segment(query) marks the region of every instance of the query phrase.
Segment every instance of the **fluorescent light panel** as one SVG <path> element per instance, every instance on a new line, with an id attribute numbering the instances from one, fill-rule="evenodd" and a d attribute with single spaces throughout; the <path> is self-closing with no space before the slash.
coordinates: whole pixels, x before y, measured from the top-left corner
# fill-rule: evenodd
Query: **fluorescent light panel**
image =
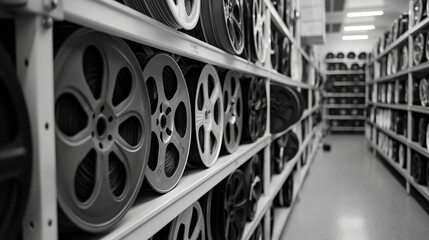
<path id="1" fill-rule="evenodd" d="M 368 35 L 345 35 L 341 37 L 343 38 L 341 39 L 346 40 L 365 40 L 369 38 Z"/>
<path id="2" fill-rule="evenodd" d="M 373 25 L 365 25 L 361 26 L 346 26 L 344 27 L 344 31 L 359 31 L 370 30 L 374 30 L 375 28 L 375 26 Z"/>
<path id="3" fill-rule="evenodd" d="M 368 11 L 364 12 L 351 12 L 347 13 L 347 17 L 365 17 L 376 16 L 380 16 L 384 14 L 384 12 L 382 11 Z"/>

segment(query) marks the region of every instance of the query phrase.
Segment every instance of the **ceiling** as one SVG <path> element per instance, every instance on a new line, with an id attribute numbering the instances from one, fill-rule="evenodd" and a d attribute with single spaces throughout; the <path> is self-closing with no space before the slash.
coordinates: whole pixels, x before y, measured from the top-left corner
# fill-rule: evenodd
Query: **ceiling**
<path id="1" fill-rule="evenodd" d="M 325 1 L 326 15 L 326 24 L 334 24 L 337 31 L 338 32 L 332 33 L 332 26 L 327 26 L 327 37 L 341 39 L 341 35 L 367 34 L 371 40 L 375 41 L 383 33 L 390 28 L 393 24 L 394 19 L 398 18 L 401 13 L 408 11 L 409 5 L 409 0 L 319 0 L 321 1 Z M 375 17 L 349 18 L 346 16 L 347 12 L 352 12 L 371 11 L 373 10 L 380 10 L 384 11 L 384 15 Z M 360 31 L 344 32 L 344 26 L 356 26 L 359 25 L 374 25 L 376 30 L 366 31 Z"/>

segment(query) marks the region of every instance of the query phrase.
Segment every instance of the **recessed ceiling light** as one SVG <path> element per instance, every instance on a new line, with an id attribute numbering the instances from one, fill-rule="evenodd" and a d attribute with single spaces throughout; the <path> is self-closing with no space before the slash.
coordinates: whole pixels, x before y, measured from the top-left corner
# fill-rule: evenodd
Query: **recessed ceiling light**
<path id="1" fill-rule="evenodd" d="M 364 12 L 351 12 L 347 13 L 347 17 L 363 17 L 376 16 L 380 16 L 384 14 L 384 12 L 382 11 L 368 11 Z"/>
<path id="2" fill-rule="evenodd" d="M 369 38 L 368 35 L 345 35 L 341 37 L 343 38 L 341 39 L 346 40 L 365 40 Z"/>
<path id="3" fill-rule="evenodd" d="M 364 25 L 360 26 L 346 26 L 344 27 L 344 31 L 359 31 L 370 30 L 374 30 L 375 28 L 375 26 L 373 25 Z"/>

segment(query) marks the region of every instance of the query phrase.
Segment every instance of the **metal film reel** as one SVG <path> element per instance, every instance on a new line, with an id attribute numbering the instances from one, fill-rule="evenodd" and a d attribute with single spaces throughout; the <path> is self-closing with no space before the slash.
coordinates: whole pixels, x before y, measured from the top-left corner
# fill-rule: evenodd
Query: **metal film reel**
<path id="1" fill-rule="evenodd" d="M 150 116 L 146 113 L 150 111 L 148 92 L 145 85 L 141 84 L 143 77 L 137 60 L 125 42 L 117 38 L 90 30 L 80 29 L 69 36 L 56 53 L 55 62 L 55 100 L 57 179 L 57 186 L 60 217 L 60 228 L 70 226 L 69 221 L 83 230 L 91 232 L 105 231 L 115 225 L 125 214 L 138 194 L 143 178 L 149 151 L 150 135 Z"/>
<path id="2" fill-rule="evenodd" d="M 274 172 L 278 174 L 282 172 L 286 163 L 289 159 L 286 158 L 288 157 L 285 153 L 285 148 L 289 146 L 288 145 L 289 134 L 285 134 L 280 137 L 272 142 L 273 147 L 272 150 L 274 154 L 275 158 L 274 157 L 273 168 Z"/>
<path id="3" fill-rule="evenodd" d="M 206 212 L 206 232 L 207 230 L 209 240 L 234 240 L 243 238 L 242 237 L 246 221 L 247 212 L 246 214 L 247 199 L 244 180 L 245 176 L 241 170 L 236 170 L 208 193 L 205 204 Z"/>
<path id="4" fill-rule="evenodd" d="M 334 53 L 330 52 L 327 53 L 325 58 L 328 59 L 334 59 L 335 57 Z"/>
<path id="5" fill-rule="evenodd" d="M 424 107 L 428 105 L 428 83 L 426 79 L 424 78 L 420 80 L 419 85 L 419 94 L 420 104 Z"/>
<path id="6" fill-rule="evenodd" d="M 152 237 L 152 240 L 175 240 L 179 239 L 186 240 L 206 240 L 206 230 L 204 217 L 203 210 L 198 200 L 185 210 L 171 222 L 160 231 Z"/>
<path id="7" fill-rule="evenodd" d="M 200 16 L 201 0 L 165 0 L 161 1 L 143 0 L 124 0 L 124 3 L 128 6 L 163 23 L 171 27 L 178 29 L 182 28 L 188 30 L 193 29 L 196 25 L 198 21 Z"/>
<path id="8" fill-rule="evenodd" d="M 398 151 L 398 163 L 401 168 L 404 168 L 405 167 L 406 159 L 406 152 L 404 146 L 401 144 L 399 144 Z"/>
<path id="9" fill-rule="evenodd" d="M 358 55 L 358 59 L 363 60 L 367 58 L 367 53 L 366 52 L 362 52 Z"/>
<path id="10" fill-rule="evenodd" d="M 412 98 L 412 103 L 415 105 L 419 105 L 421 104 L 420 101 L 419 81 L 418 81 L 414 79 L 413 81 Z M 407 91 L 406 93 L 408 94 Z M 407 87 L 407 84 L 406 85 Z"/>
<path id="11" fill-rule="evenodd" d="M 243 98 L 242 93 L 241 86 L 238 73 L 233 71 L 228 71 L 222 76 L 223 82 L 223 99 L 224 121 L 223 148 L 225 152 L 231 153 L 235 152 L 239 145 L 241 139 L 243 127 Z"/>
<path id="12" fill-rule="evenodd" d="M 406 13 L 402 13 L 399 18 L 399 22 L 398 37 L 405 33 L 408 29 L 409 25 L 409 16 L 408 12 L 404 12 Z"/>
<path id="13" fill-rule="evenodd" d="M 274 203 L 279 207 L 290 207 L 292 203 L 293 199 L 294 191 L 294 173 L 292 172 L 287 179 L 283 186 L 280 190 L 275 199 L 274 198 Z"/>
<path id="14" fill-rule="evenodd" d="M 420 32 L 414 40 L 413 49 L 413 61 L 414 65 L 417 65 L 421 63 L 424 57 L 425 52 L 425 48 L 426 40 L 425 34 L 421 33 Z"/>
<path id="15" fill-rule="evenodd" d="M 251 28 L 250 41 L 251 41 L 250 45 L 251 55 L 250 53 L 251 58 L 254 62 L 258 61 L 262 63 L 264 62 L 267 54 L 268 43 L 267 40 L 266 16 L 267 9 L 265 5 L 264 0 L 251 0 L 251 15 L 246 17 L 251 18 L 251 24 L 252 22 Z"/>
<path id="16" fill-rule="evenodd" d="M 408 46 L 404 45 L 401 49 L 399 61 L 400 69 L 402 71 L 407 69 L 408 67 Z"/>
<path id="17" fill-rule="evenodd" d="M 348 59 L 352 59 L 356 58 L 356 53 L 354 52 L 350 52 L 347 54 L 347 57 Z"/>
<path id="18" fill-rule="evenodd" d="M 301 117 L 303 113 L 304 107 L 301 101 L 299 95 L 303 96 L 295 89 L 282 84 L 271 83 L 270 90 L 270 125 L 270 129 L 271 133 L 277 133 L 281 132 L 285 130 L 297 122 Z"/>
<path id="19" fill-rule="evenodd" d="M 414 3 L 413 11 L 414 13 L 414 18 L 413 20 L 414 24 L 412 25 L 415 25 L 420 22 L 423 18 L 425 16 L 423 16 L 426 6 L 426 0 L 416 0 Z"/>
<path id="20" fill-rule="evenodd" d="M 242 141 L 247 142 L 255 142 L 261 135 L 261 129 L 262 119 L 265 112 L 265 120 L 266 118 L 266 103 L 267 101 L 263 99 L 265 90 L 265 85 L 262 90 L 260 81 L 257 77 L 253 77 L 249 79 L 242 79 L 241 84 L 243 92 L 243 99 L 244 115 Z M 266 92 L 265 97 L 266 99 Z"/>
<path id="21" fill-rule="evenodd" d="M 419 121 L 418 130 L 418 141 L 421 147 L 426 148 L 427 146 L 426 137 L 427 121 L 425 117 L 421 117 Z"/>
<path id="22" fill-rule="evenodd" d="M 263 178 L 262 173 L 262 162 L 257 153 L 249 160 L 244 170 L 245 184 L 247 200 L 246 213 L 247 211 L 247 220 L 251 222 L 254 218 L 257 210 L 257 205 L 258 201 L 262 194 L 263 183 L 262 182 Z"/>
<path id="23" fill-rule="evenodd" d="M 288 76 L 290 76 L 291 72 L 291 45 L 290 40 L 286 37 L 284 37 L 281 43 L 280 49 L 280 53 L 279 72 L 280 72 Z"/>
<path id="24" fill-rule="evenodd" d="M 243 1 L 237 0 L 225 0 L 220 3 L 217 1 L 201 1 L 201 8 L 200 23 L 205 40 L 210 44 L 220 48 L 232 54 L 240 55 L 243 51 L 245 43 L 245 28 L 243 12 Z"/>
<path id="25" fill-rule="evenodd" d="M 147 164 L 148 168 L 145 174 L 149 184 L 154 190 L 160 193 L 166 193 L 175 187 L 179 181 L 185 169 L 189 153 L 191 137 L 191 108 L 190 99 L 187 86 L 183 75 L 180 68 L 171 56 L 164 54 L 157 54 L 150 58 L 146 63 L 145 55 L 138 55 L 143 71 L 143 76 L 149 93 L 151 121 L 151 142 L 149 160 Z"/>
<path id="26" fill-rule="evenodd" d="M 341 59 L 343 59 L 345 57 L 344 53 L 340 52 L 338 54 L 337 52 L 336 58 Z"/>
<path id="27" fill-rule="evenodd" d="M 429 136 L 429 124 L 426 128 L 426 143 L 428 143 L 429 141 L 428 142 Z M 426 144 L 426 148 L 428 149 L 429 152 L 429 144 Z"/>
<path id="28" fill-rule="evenodd" d="M 272 29 L 271 32 L 271 36 L 270 40 L 271 45 L 271 49 L 270 53 L 271 57 L 271 65 L 273 69 L 278 70 L 279 70 L 280 63 L 279 38 L 279 33 L 276 31 Z"/>
<path id="29" fill-rule="evenodd" d="M 394 74 L 397 72 L 398 68 L 399 61 L 398 60 L 398 53 L 397 49 L 393 49 L 391 53 L 392 54 L 391 65 L 391 73 Z"/>
<path id="30" fill-rule="evenodd" d="M 2 194 L 0 196 L 0 214 L 1 218 L 0 231 L 0 239 L 16 239 L 22 226 L 24 212 L 25 212 L 30 191 L 32 175 L 32 147 L 30 125 L 29 118 L 25 101 L 12 61 L 2 44 L 0 47 L 0 61 L 2 66 L 0 69 L 0 190 Z"/>
<path id="31" fill-rule="evenodd" d="M 185 70 L 185 74 L 190 96 L 194 96 L 191 100 L 192 112 L 193 137 L 191 143 L 191 150 L 188 162 L 188 166 L 195 167 L 200 166 L 209 167 L 213 166 L 217 161 L 221 148 L 223 139 L 224 119 L 224 111 L 222 91 L 221 85 L 218 74 L 212 65 L 206 64 L 203 68 L 197 67 L 190 67 Z"/>
<path id="32" fill-rule="evenodd" d="M 411 163 L 411 175 L 416 183 L 422 184 L 426 184 L 427 181 L 426 176 L 427 161 L 424 157 L 419 154 L 415 152 L 414 154 L 413 152 Z"/>
<path id="33" fill-rule="evenodd" d="M 284 159 L 286 159 L 286 161 L 289 161 L 293 159 L 297 154 L 299 150 L 300 143 L 298 138 L 295 132 L 290 131 L 286 134 L 288 135 L 286 145 L 284 149 Z"/>

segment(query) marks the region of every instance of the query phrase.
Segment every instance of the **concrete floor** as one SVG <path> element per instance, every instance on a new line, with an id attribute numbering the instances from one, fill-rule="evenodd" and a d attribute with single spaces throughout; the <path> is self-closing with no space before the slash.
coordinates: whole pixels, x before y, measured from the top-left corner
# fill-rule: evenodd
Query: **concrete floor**
<path id="1" fill-rule="evenodd" d="M 331 136 L 324 141 L 332 144 L 332 152 L 318 151 L 294 208 L 280 239 L 302 240 L 429 240 L 429 216 L 423 209 L 405 190 L 401 185 L 379 160 L 374 157 L 367 146 L 363 136 Z"/>

